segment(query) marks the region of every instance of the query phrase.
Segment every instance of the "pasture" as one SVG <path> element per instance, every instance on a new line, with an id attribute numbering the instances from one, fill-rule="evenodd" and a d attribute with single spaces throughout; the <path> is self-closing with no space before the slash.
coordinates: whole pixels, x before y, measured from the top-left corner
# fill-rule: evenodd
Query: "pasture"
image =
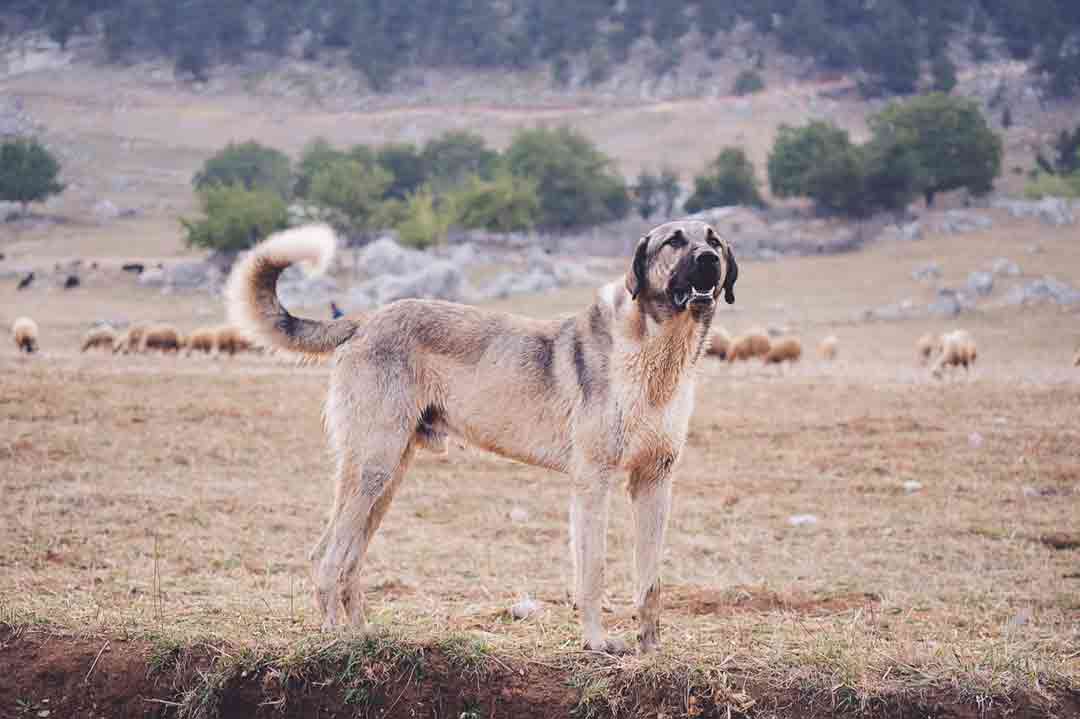
<path id="1" fill-rule="evenodd" d="M 933 292 L 910 277 L 916 266 L 938 260 L 951 284 L 1003 255 L 1021 263 L 1025 280 L 1048 273 L 1080 285 L 1080 232 L 998 217 L 994 231 L 872 246 L 857 254 L 743 264 L 737 305 L 720 307 L 716 322 L 734 333 L 756 326 L 785 325 L 805 343 L 802 362 L 785 370 L 703 359 L 688 446 L 678 470 L 663 572 L 662 650 L 655 656 L 615 658 L 582 652 L 575 613 L 566 598 L 568 478 L 454 446 L 446 456 L 421 451 L 372 546 L 366 569 L 369 637 L 322 634 L 312 606 L 307 554 L 320 533 L 333 491 L 321 420 L 326 368 L 293 367 L 273 357 L 204 358 L 80 355 L 79 337 L 99 317 L 154 318 L 190 328 L 222 319 L 217 298 L 102 286 L 16 293 L 13 281 L 0 285 L 5 327 L 15 314 L 32 314 L 42 328 L 42 354 L 23 358 L 6 339 L 0 359 L 0 716 L 297 716 L 581 717 L 1078 716 L 1080 703 L 1080 370 L 1070 365 L 1080 338 L 1080 313 L 1050 305 L 984 308 L 952 320 L 863 321 L 860 311 L 910 297 L 925 304 Z M 616 494 L 610 530 L 606 624 L 626 639 L 634 631 L 628 502 Z M 915 360 L 915 338 L 957 326 L 973 332 L 981 352 L 975 370 L 936 381 Z M 583 308 L 591 291 L 502 300 L 497 307 L 539 316 Z M 540 612 L 522 622 L 509 618 L 508 607 L 526 595 L 540 601 Z M 830 333 L 839 337 L 839 357 L 828 364 L 816 358 L 817 341 Z"/>

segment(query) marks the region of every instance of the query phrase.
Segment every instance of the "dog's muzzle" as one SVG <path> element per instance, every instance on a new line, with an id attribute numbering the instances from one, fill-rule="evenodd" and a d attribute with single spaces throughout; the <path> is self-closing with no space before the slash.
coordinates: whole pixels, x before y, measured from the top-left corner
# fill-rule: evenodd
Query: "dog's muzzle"
<path id="1" fill-rule="evenodd" d="M 694 263 L 688 288 L 673 291 L 672 298 L 675 305 L 681 309 L 685 308 L 689 305 L 712 305 L 715 301 L 715 294 L 719 280 L 719 267 L 720 257 L 715 252 L 704 252 L 694 257 Z"/>

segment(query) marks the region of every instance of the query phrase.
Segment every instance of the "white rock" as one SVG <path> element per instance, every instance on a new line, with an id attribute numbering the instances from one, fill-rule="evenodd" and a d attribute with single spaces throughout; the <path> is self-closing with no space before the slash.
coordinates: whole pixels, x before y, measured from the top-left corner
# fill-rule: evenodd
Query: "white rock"
<path id="1" fill-rule="evenodd" d="M 922 490 L 923 486 L 920 482 L 913 480 L 909 480 L 904 482 L 902 486 L 905 492 L 909 494 L 915 493 Z"/>
<path id="2" fill-rule="evenodd" d="M 527 522 L 530 518 L 529 512 L 525 509 L 519 506 L 511 509 L 508 516 L 512 522 L 521 523 Z"/>
<path id="3" fill-rule="evenodd" d="M 815 515 L 809 514 L 800 514 L 796 515 L 793 515 L 788 519 L 788 523 L 793 526 L 811 526 L 818 523 L 818 519 Z"/>
<path id="4" fill-rule="evenodd" d="M 976 449 L 980 448 L 984 444 L 984 439 L 982 435 L 978 432 L 971 432 L 968 437 L 969 446 Z"/>
<path id="5" fill-rule="evenodd" d="M 513 619 L 518 620 L 522 620 L 526 619 L 540 611 L 541 607 L 539 602 L 527 596 L 510 606 L 510 613 Z"/>

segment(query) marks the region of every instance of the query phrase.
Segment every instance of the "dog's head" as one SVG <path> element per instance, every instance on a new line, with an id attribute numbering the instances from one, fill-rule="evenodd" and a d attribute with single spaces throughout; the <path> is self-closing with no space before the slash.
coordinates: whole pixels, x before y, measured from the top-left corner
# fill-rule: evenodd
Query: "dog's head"
<path id="1" fill-rule="evenodd" d="M 706 222 L 686 220 L 666 223 L 653 229 L 639 241 L 631 268 L 626 277 L 626 287 L 633 298 L 654 315 L 661 317 L 674 316 L 688 309 L 696 320 L 711 315 L 722 291 L 727 303 L 734 304 L 734 287 L 738 274 L 738 267 L 729 244 Z"/>

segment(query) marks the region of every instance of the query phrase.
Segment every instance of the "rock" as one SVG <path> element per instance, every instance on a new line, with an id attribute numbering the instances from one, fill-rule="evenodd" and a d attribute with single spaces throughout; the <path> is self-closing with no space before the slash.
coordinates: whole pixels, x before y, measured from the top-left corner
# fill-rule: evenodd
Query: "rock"
<path id="1" fill-rule="evenodd" d="M 112 220 L 119 216 L 120 210 L 110 200 L 101 200 L 94 205 L 92 209 L 93 214 L 100 220 L 105 221 Z"/>
<path id="2" fill-rule="evenodd" d="M 437 299 L 460 302 L 471 299 L 464 272 L 446 260 L 437 260 L 433 262 L 429 260 L 427 265 L 403 275 L 390 275 L 378 277 L 370 281 L 371 294 L 376 304 L 381 305 L 402 299 L 414 298 Z"/>
<path id="3" fill-rule="evenodd" d="M 877 308 L 864 311 L 862 315 L 862 319 L 867 320 L 898 320 L 916 315 L 914 301 L 910 299 L 906 299 L 899 302 Z"/>
<path id="4" fill-rule="evenodd" d="M 977 271 L 969 274 L 967 281 L 967 286 L 970 291 L 980 296 L 986 296 L 991 294 L 993 290 L 994 280 L 994 275 L 990 272 Z"/>
<path id="5" fill-rule="evenodd" d="M 480 292 L 480 296 L 486 299 L 499 299 L 522 294 L 534 294 L 549 291 L 560 287 L 560 282 L 554 273 L 540 268 L 534 268 L 524 273 L 510 272 L 499 276 L 484 287 Z"/>
<path id="6" fill-rule="evenodd" d="M 1065 306 L 1080 304 L 1080 291 L 1061 281 L 1049 276 L 1046 276 L 1021 285 L 1013 286 L 1002 302 L 1007 305 L 1020 305 L 1044 302 L 1051 302 Z"/>
<path id="7" fill-rule="evenodd" d="M 927 309 L 929 313 L 943 317 L 954 317 L 960 314 L 964 308 L 959 295 L 954 290 L 943 288 L 938 290 L 938 299 L 928 305 Z"/>
<path id="8" fill-rule="evenodd" d="M 940 232 L 951 234 L 964 233 L 990 229 L 993 225 L 992 220 L 988 217 L 975 213 L 958 210 L 950 210 L 945 212 L 939 221 L 937 227 Z"/>
<path id="9" fill-rule="evenodd" d="M 942 267 L 937 263 L 930 263 L 920 267 L 913 271 L 911 276 L 914 280 L 921 281 L 936 279 L 942 278 L 943 274 Z"/>
<path id="10" fill-rule="evenodd" d="M 818 523 L 818 519 L 815 515 L 809 514 L 800 514 L 789 517 L 788 522 L 791 526 L 811 526 Z"/>
<path id="11" fill-rule="evenodd" d="M 982 435 L 978 432 L 971 432 L 968 437 L 968 442 L 970 447 L 974 449 L 980 448 L 984 443 L 984 439 Z"/>
<path id="12" fill-rule="evenodd" d="M 541 607 L 539 602 L 527 596 L 510 606 L 510 614 L 513 619 L 520 621 L 526 619 L 540 611 Z"/>
<path id="13" fill-rule="evenodd" d="M 395 275 L 404 275 L 417 272 L 432 262 L 434 258 L 420 251 L 403 247 L 388 237 L 383 237 L 362 248 L 359 257 L 359 264 L 362 270 L 371 276 L 376 277 Z"/>
<path id="14" fill-rule="evenodd" d="M 995 276 L 1007 276 L 1014 277 L 1022 274 L 1020 266 L 1017 263 L 1006 258 L 997 258 L 992 262 L 991 271 Z"/>
<path id="15" fill-rule="evenodd" d="M 160 268 L 150 268 L 145 270 L 138 275 L 138 283 L 143 286 L 160 288 L 165 286 L 166 282 L 166 274 L 164 270 Z"/>
<path id="16" fill-rule="evenodd" d="M 516 523 L 523 523 L 529 520 L 530 516 L 527 510 L 519 506 L 511 509 L 508 515 L 510 520 Z"/>
<path id="17" fill-rule="evenodd" d="M 915 493 L 921 490 L 923 486 L 920 482 L 913 480 L 909 480 L 904 482 L 902 486 L 905 493 L 910 494 Z"/>
<path id="18" fill-rule="evenodd" d="M 223 278 L 221 273 L 216 266 L 208 262 L 185 262 L 170 266 L 166 273 L 166 284 L 177 289 L 203 289 L 218 285 Z"/>
<path id="19" fill-rule="evenodd" d="M 921 224 L 918 220 L 909 223 L 892 225 L 885 228 L 884 232 L 889 238 L 902 241 L 920 241 L 923 237 L 923 232 Z"/>
<path id="20" fill-rule="evenodd" d="M 1069 202 L 1061 198 L 1047 197 L 1037 201 L 1019 200 L 1004 198 L 995 199 L 992 204 L 993 207 L 1006 210 L 1012 217 L 1023 218 L 1037 218 L 1045 224 L 1056 227 L 1075 224 L 1075 216 Z"/>

